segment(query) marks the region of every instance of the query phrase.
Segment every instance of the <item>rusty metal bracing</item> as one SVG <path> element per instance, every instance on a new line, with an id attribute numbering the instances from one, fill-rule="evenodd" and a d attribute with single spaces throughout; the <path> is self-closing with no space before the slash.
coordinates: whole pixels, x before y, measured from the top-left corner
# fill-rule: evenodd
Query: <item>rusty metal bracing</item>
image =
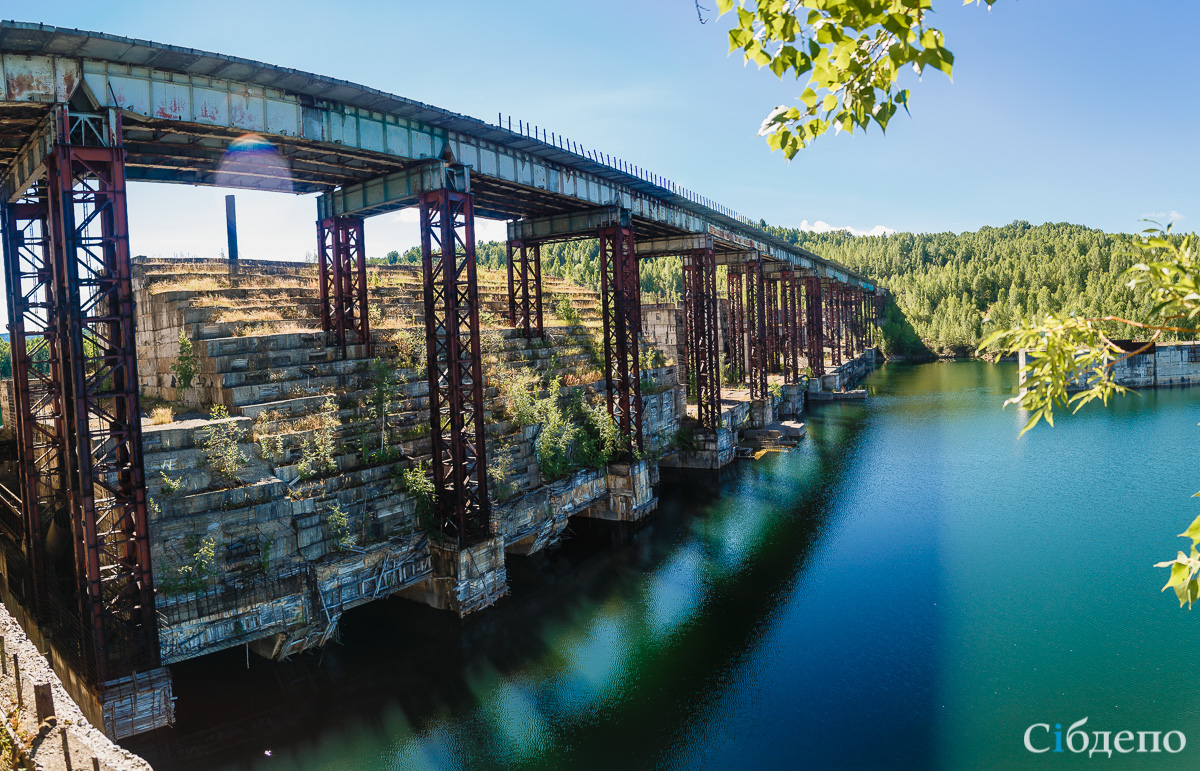
<path id="1" fill-rule="evenodd" d="M 830 365 L 835 368 L 841 365 L 842 361 L 841 322 L 839 282 L 833 279 L 822 279 L 822 294 L 824 310 L 825 343 L 830 353 Z"/>
<path id="2" fill-rule="evenodd" d="M 641 326 L 640 277 L 632 227 L 609 226 L 600 229 L 601 290 L 605 352 L 605 368 L 608 409 L 623 436 L 640 450 L 643 446 L 638 341 Z"/>
<path id="3" fill-rule="evenodd" d="M 323 331 L 333 333 L 334 344 L 340 347 L 345 358 L 351 331 L 357 339 L 357 343 L 367 346 L 369 356 L 372 348 L 369 321 L 363 218 L 339 216 L 318 220 L 318 255 Z"/>
<path id="4" fill-rule="evenodd" d="M 507 260 L 510 327 L 521 329 L 527 339 L 535 334 L 539 337 L 543 336 L 544 315 L 543 317 L 540 246 L 538 242 L 529 243 L 519 240 L 509 240 L 507 244 L 508 260 Z"/>
<path id="5" fill-rule="evenodd" d="M 779 325 L 778 288 L 777 274 L 765 274 L 764 279 L 764 296 L 766 328 L 765 347 L 767 361 L 766 370 L 768 374 L 779 372 Z"/>
<path id="6" fill-rule="evenodd" d="M 688 357 L 696 383 L 697 411 L 698 421 L 705 427 L 715 429 L 720 426 L 721 402 L 718 307 L 716 291 L 716 266 L 714 250 L 706 249 L 683 254 L 683 303 L 689 320 Z"/>
<path id="7" fill-rule="evenodd" d="M 452 186 L 423 193 L 420 202 L 421 235 L 432 450 L 432 469 L 441 535 L 463 547 L 490 537 L 490 506 L 487 489 L 483 379 L 479 325 L 473 205 L 466 168 L 458 167 L 446 177 Z"/>
<path id="8" fill-rule="evenodd" d="M 751 400 L 766 399 L 768 394 L 767 381 L 767 347 L 766 312 L 764 280 L 761 262 L 757 260 L 746 263 L 747 314 L 749 331 L 748 364 Z"/>
<path id="9" fill-rule="evenodd" d="M 846 290 L 847 306 L 847 321 L 849 332 L 848 338 L 847 353 L 848 358 L 852 358 L 862 350 L 861 308 L 862 292 L 856 287 L 851 286 Z"/>
<path id="10" fill-rule="evenodd" d="M 825 356 L 823 300 L 822 288 L 823 284 L 821 278 L 815 275 L 805 275 L 803 278 L 804 288 L 806 356 L 814 377 L 819 377 L 825 374 L 824 360 Z"/>
<path id="11" fill-rule="evenodd" d="M 17 441 L 22 523 L 19 535 L 32 582 L 29 601 L 40 616 L 45 589 L 44 540 L 54 518 L 67 523 L 64 460 L 64 418 L 61 385 L 56 376 L 60 365 L 58 338 L 59 312 L 53 279 L 52 258 L 48 225 L 48 208 L 44 186 L 19 202 L 0 207 L 3 221 L 5 279 L 9 300 L 9 323 L 13 378 L 13 416 Z"/>
<path id="12" fill-rule="evenodd" d="M 741 265 L 729 265 L 727 276 L 729 307 L 729 339 L 728 343 L 730 376 L 735 383 L 742 383 L 746 378 L 745 323 L 745 314 L 743 296 L 743 274 Z"/>
<path id="13" fill-rule="evenodd" d="M 799 381 L 799 341 L 802 334 L 798 319 L 795 275 L 793 270 L 785 270 L 780 272 L 782 347 L 783 371 L 785 382 L 791 383 Z"/>
<path id="14" fill-rule="evenodd" d="M 45 162 L 60 355 L 56 376 L 62 389 L 68 498 L 76 556 L 80 608 L 89 628 L 92 646 L 89 657 L 99 683 L 160 665 L 149 546 L 131 272 L 128 239 L 124 162 L 119 113 L 75 115 L 59 108 L 56 146 Z"/>

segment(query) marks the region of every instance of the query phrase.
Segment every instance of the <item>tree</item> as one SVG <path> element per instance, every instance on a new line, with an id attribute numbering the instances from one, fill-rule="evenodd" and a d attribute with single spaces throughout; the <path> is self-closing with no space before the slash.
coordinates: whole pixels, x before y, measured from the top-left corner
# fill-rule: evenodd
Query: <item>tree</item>
<path id="1" fill-rule="evenodd" d="M 908 66 L 920 74 L 929 66 L 951 75 L 953 55 L 945 46 L 942 31 L 925 25 L 927 15 L 932 11 L 932 0 L 739 0 L 716 0 L 721 15 L 736 11 L 736 23 L 729 33 L 730 52 L 741 49 L 745 60 L 767 67 L 781 79 L 787 74 L 809 78 L 796 106 L 778 105 L 763 121 L 759 130 L 773 150 L 781 150 L 788 159 L 831 128 L 852 132 L 856 126 L 865 130 L 874 122 L 883 132 L 899 108 L 908 111 L 909 91 L 898 86 L 899 75 Z M 981 0 L 990 7 L 997 0 Z"/>
<path id="2" fill-rule="evenodd" d="M 1097 400 L 1107 403 L 1108 399 L 1129 390 L 1114 380 L 1114 364 L 1145 351 L 1165 334 L 1200 334 L 1200 266 L 1197 262 L 1200 241 L 1194 233 L 1181 237 L 1171 234 L 1171 226 L 1146 229 L 1132 244 L 1143 259 L 1125 271 L 1130 289 L 1147 289 L 1151 303 L 1140 319 L 1110 315 L 1092 316 L 1052 313 L 991 334 L 982 345 L 995 345 L 1008 354 L 1026 350 L 1026 363 L 1020 371 L 1022 390 L 1006 402 L 1029 411 L 1022 435 L 1043 420 L 1052 427 L 1055 409 L 1077 411 L 1086 404 Z M 1165 589 L 1173 588 L 1182 606 L 1200 600 L 1200 549 L 1200 516 L 1179 536 L 1191 539 L 1190 555 L 1180 551 L 1174 559 L 1155 564 L 1171 570 Z M 1150 334 L 1146 344 L 1128 351 L 1116 344 L 1104 330 L 1102 325 L 1116 322 Z"/>

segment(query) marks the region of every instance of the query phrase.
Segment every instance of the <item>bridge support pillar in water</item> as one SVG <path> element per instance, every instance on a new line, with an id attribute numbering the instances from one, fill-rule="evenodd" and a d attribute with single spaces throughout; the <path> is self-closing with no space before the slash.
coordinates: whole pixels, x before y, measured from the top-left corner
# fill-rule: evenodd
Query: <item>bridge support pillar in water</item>
<path id="1" fill-rule="evenodd" d="M 817 275 L 807 274 L 803 276 L 804 298 L 805 354 L 814 379 L 824 375 L 824 335 L 822 301 L 822 281 Z"/>
<path id="2" fill-rule="evenodd" d="M 760 258 L 746 263 L 746 301 L 748 334 L 748 371 L 750 383 L 750 395 L 752 400 L 762 400 L 768 397 L 767 380 L 767 341 L 765 289 L 763 267 Z"/>
<path id="3" fill-rule="evenodd" d="M 432 451 L 432 468 L 439 532 L 432 549 L 432 576 L 409 593 L 433 606 L 465 614 L 487 607 L 507 592 L 503 539 L 494 536 L 487 484 L 482 365 L 472 196 L 467 166 L 446 165 L 442 187 L 421 194 L 420 212 Z"/>
<path id="4" fill-rule="evenodd" d="M 333 335 L 335 345 L 341 348 L 344 359 L 351 334 L 357 338 L 357 343 L 371 349 L 371 338 L 369 321 L 364 236 L 364 221 L 361 217 L 335 216 L 317 221 L 322 330 Z"/>
<path id="5" fill-rule="evenodd" d="M 491 605 L 508 593 L 504 537 L 492 537 L 467 546 L 430 544 L 432 574 L 419 583 L 398 592 L 396 596 L 414 600 L 438 609 L 455 612 L 461 617 Z"/>
<path id="6" fill-rule="evenodd" d="M 711 429 L 719 426 L 721 417 L 721 381 L 719 326 L 716 281 L 715 252 L 710 248 L 697 250 L 683 254 L 683 302 L 686 310 L 687 326 L 687 340 L 690 376 L 694 376 L 697 390 L 697 416 L 701 425 Z"/>
<path id="7" fill-rule="evenodd" d="M 543 336 L 544 316 L 543 312 L 540 251 L 540 242 L 527 243 L 523 240 L 507 240 L 507 271 L 510 326 L 521 329 L 525 338 L 530 338 L 535 334 L 539 337 Z"/>
<path id="8" fill-rule="evenodd" d="M 632 226 L 608 225 L 599 230 L 602 305 L 606 387 L 608 409 L 623 437 L 627 437 L 630 450 L 643 448 L 639 350 L 639 335 L 641 327 L 640 276 Z"/>
<path id="9" fill-rule="evenodd" d="M 736 383 L 743 383 L 746 377 L 746 338 L 745 309 L 743 297 L 743 280 L 744 270 L 741 264 L 728 265 L 727 286 L 729 302 L 729 337 L 728 346 L 729 356 L 728 363 L 732 380 Z"/>
<path id="10" fill-rule="evenodd" d="M 149 545 L 126 197 L 125 161 L 120 114 L 117 110 L 81 111 L 56 106 L 28 146 L 40 154 L 41 163 L 15 186 L 29 191 L 18 205 L 4 204 L 4 258 L 12 339 L 21 500 L 21 521 L 2 521 L 17 547 L 3 549 L 4 601 L 48 657 L 66 688 L 90 719 L 116 739 L 173 723 L 170 672 L 161 666 Z"/>

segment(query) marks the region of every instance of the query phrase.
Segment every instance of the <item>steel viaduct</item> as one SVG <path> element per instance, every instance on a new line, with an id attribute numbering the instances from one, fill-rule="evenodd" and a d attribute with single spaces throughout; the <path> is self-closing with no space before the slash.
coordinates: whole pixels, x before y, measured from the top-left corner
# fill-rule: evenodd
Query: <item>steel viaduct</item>
<path id="1" fill-rule="evenodd" d="M 688 370 L 696 375 L 700 424 L 717 426 L 721 399 L 717 265 L 728 265 L 729 360 L 736 380 L 749 382 L 752 399 L 766 396 L 768 359 L 780 362 L 786 379 L 800 379 L 802 358 L 820 375 L 827 356 L 837 365 L 851 337 L 865 338 L 878 319 L 883 293 L 868 278 L 756 229 L 745 218 L 654 175 L 525 124 L 495 125 L 349 82 L 218 54 L 93 32 L 8 21 L 0 23 L 0 203 L 12 354 L 20 488 L 0 518 L 29 579 L 7 576 L 35 618 L 64 596 L 75 598 L 81 642 L 77 676 L 99 691 L 160 666 L 149 552 L 125 191 L 127 179 L 316 194 L 322 322 L 332 344 L 370 343 L 363 218 L 407 207 L 419 207 L 435 483 L 442 534 L 465 544 L 487 532 L 489 505 L 484 459 L 479 319 L 476 298 L 474 216 L 508 220 L 510 324 L 533 336 L 542 330 L 539 245 L 558 240 L 599 239 L 601 249 L 605 368 L 608 408 L 631 443 L 641 442 L 638 347 L 641 323 L 638 260 L 667 254 L 683 257 Z M 270 141 L 284 161 L 275 168 L 240 163 L 227 152 L 231 143 L 249 133 Z M 43 564 L 44 541 L 62 530 L 73 541 L 75 575 L 56 575 Z"/>

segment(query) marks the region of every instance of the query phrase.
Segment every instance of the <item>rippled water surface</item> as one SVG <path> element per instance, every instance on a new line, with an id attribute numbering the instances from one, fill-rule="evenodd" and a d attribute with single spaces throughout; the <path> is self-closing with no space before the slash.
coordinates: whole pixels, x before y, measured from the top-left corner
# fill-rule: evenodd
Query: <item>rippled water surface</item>
<path id="1" fill-rule="evenodd" d="M 1200 510 L 1196 451 L 1200 444 L 1200 388 L 1147 392 L 1017 438 L 1022 416 L 999 407 L 1015 381 L 1015 365 L 962 362 L 885 367 L 866 381 L 873 397 L 864 404 L 819 406 L 807 417 L 810 433 L 798 450 L 736 465 L 718 479 L 696 473 L 665 478 L 660 511 L 637 531 L 583 525 L 563 547 L 545 556 L 509 559 L 512 594 L 497 608 L 463 622 L 401 599 L 375 603 L 345 615 L 340 645 L 278 665 L 233 650 L 175 667 L 178 727 L 130 742 L 160 769 L 360 769 L 525 767 L 978 768 L 1056 767 L 1081 760 L 1071 753 L 1030 755 L 1021 744 L 1026 726 L 1087 720 L 1089 730 L 1184 731 L 1190 743 L 1180 755 L 1142 753 L 1091 760 L 1107 767 L 1170 768 L 1200 766 L 1200 691 L 1193 685 L 1200 619 L 1159 592 L 1165 573 L 1150 566 L 1185 543 L 1175 537 Z"/>

